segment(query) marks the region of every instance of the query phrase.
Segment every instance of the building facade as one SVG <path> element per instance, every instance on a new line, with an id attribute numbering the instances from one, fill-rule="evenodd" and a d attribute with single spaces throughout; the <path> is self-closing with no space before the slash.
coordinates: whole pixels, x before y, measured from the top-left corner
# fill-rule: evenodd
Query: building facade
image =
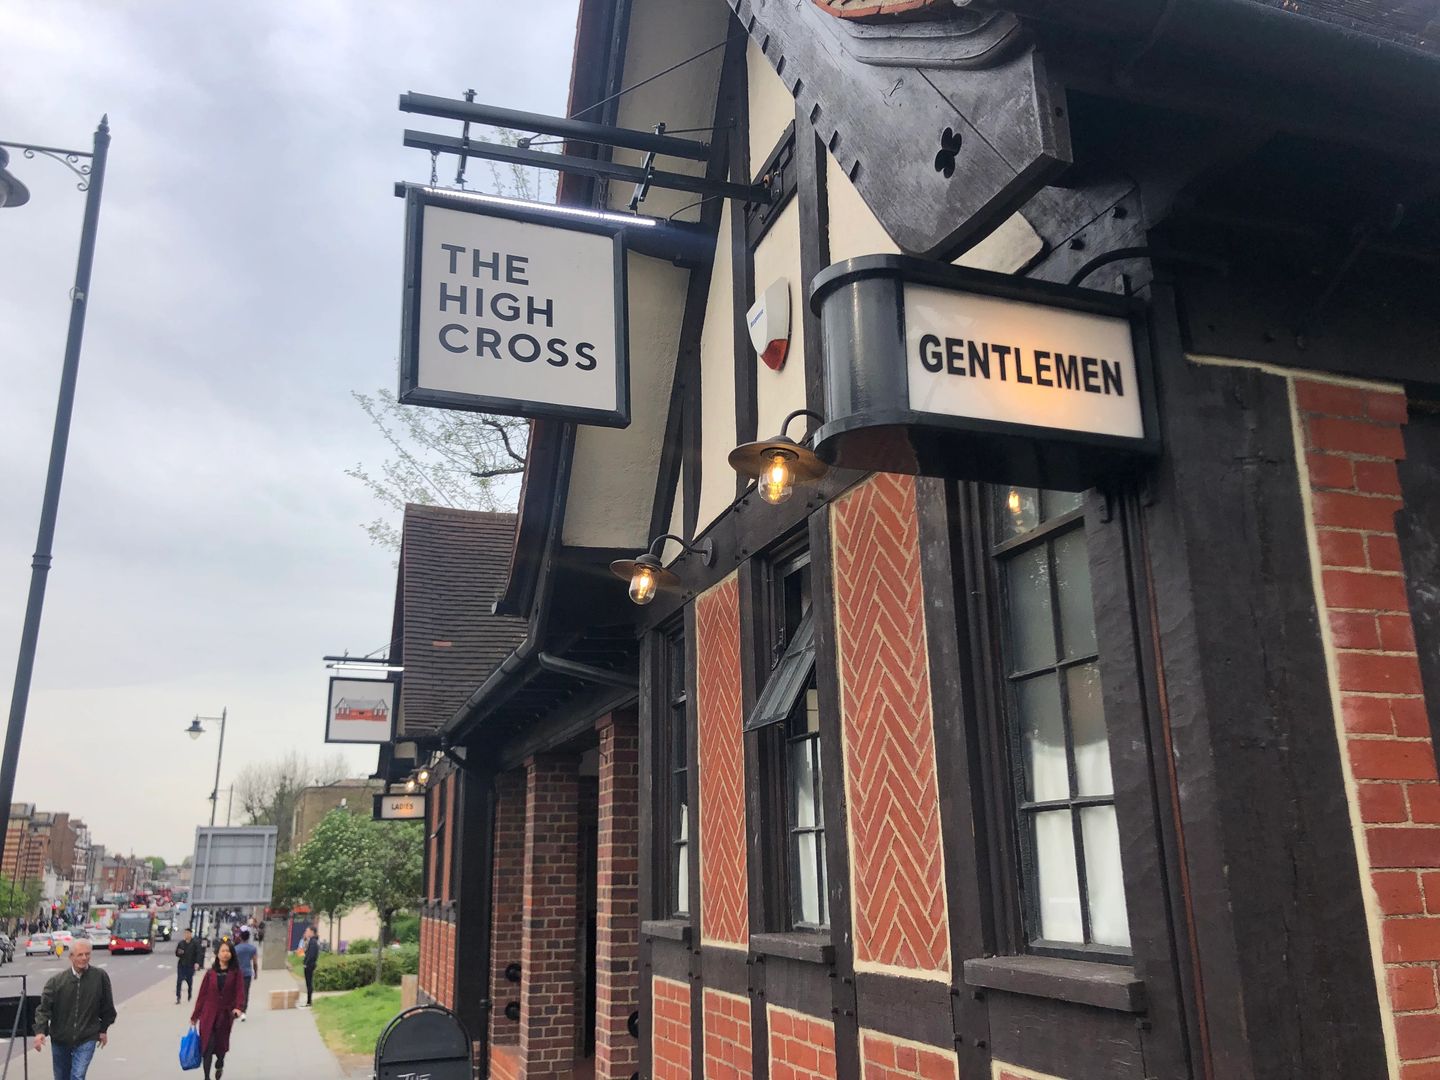
<path id="1" fill-rule="evenodd" d="M 764 189 L 754 202 L 653 188 L 639 207 L 675 251 L 627 254 L 631 425 L 621 431 L 535 420 L 518 519 L 441 545 L 406 541 L 395 619 L 405 667 L 397 741 L 381 758 L 393 781 L 429 767 L 421 990 L 466 1021 L 486 1075 L 632 1077 L 1337 1078 L 1440 1076 L 1440 799 L 1434 743 L 1440 703 L 1440 340 L 1433 272 L 1440 255 L 1440 54 L 1424 7 L 1236 0 L 959 4 L 929 0 L 583 0 L 569 109 L 631 130 L 700 131 L 711 152 L 692 171 Z M 1157 447 L 1076 484 L 1053 446 L 974 441 L 959 461 L 897 423 L 864 449 L 885 467 L 834 468 L 774 505 L 728 463 L 733 448 L 778 433 L 829 440 L 859 392 L 838 365 L 877 324 L 861 293 L 840 313 L 812 284 L 828 267 L 875 255 L 911 257 L 835 271 L 971 280 L 1135 312 Z M 679 583 L 637 607 L 607 568 L 667 535 L 714 545 L 709 559 L 668 540 L 658 550 Z M 793 311 L 779 369 L 756 356 L 745 316 L 781 280 Z M 560 201 L 621 211 L 633 193 L 570 173 Z M 1083 387 L 1059 362 L 1015 377 L 1067 395 Z M 945 353 L 946 375 L 977 380 L 998 353 Z M 493 650 L 444 668 L 459 638 L 447 618 Z M 904 351 L 863 361 L 903 371 Z"/>

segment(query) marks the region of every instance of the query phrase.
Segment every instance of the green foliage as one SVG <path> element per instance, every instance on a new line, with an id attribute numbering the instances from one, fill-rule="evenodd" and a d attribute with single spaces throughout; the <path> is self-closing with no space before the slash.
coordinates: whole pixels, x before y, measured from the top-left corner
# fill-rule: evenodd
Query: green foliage
<path id="1" fill-rule="evenodd" d="M 242 769 L 235 781 L 235 793 L 248 825 L 275 825 L 277 829 L 277 851 L 290 852 L 293 846 L 292 832 L 296 806 L 301 792 L 307 787 L 332 783 L 346 776 L 349 768 L 343 756 L 337 753 L 316 762 L 293 751 L 283 757 L 267 762 L 249 764 Z"/>
<path id="2" fill-rule="evenodd" d="M 397 913 L 391 919 L 391 941 L 402 944 L 414 944 L 418 945 L 420 920 L 418 915 L 411 913 Z"/>
<path id="3" fill-rule="evenodd" d="M 351 1054 L 373 1054 L 381 1032 L 400 1009 L 400 992 L 392 987 L 371 985 L 337 997 L 316 1000 L 314 1009 L 317 1025 L 324 1040 L 334 1051 Z"/>
<path id="4" fill-rule="evenodd" d="M 347 947 L 346 955 L 369 955 L 373 954 L 378 944 L 374 939 L 363 938 L 350 941 Z"/>
<path id="5" fill-rule="evenodd" d="M 359 888 L 361 897 L 375 908 L 381 924 L 380 941 L 382 945 L 388 942 L 390 922 L 396 911 L 413 905 L 421 893 L 423 868 L 423 827 L 420 822 L 404 823 L 377 821 L 366 819 L 361 822 L 365 840 L 365 855 L 359 876 Z M 377 958 L 377 982 L 379 977 Z"/>
<path id="6" fill-rule="evenodd" d="M 343 915 L 363 900 L 358 869 L 365 865 L 366 834 L 361 819 L 343 809 L 335 809 L 322 818 L 309 841 L 295 853 L 288 870 L 290 888 L 309 903 L 313 910 L 332 919 Z"/>
<path id="7" fill-rule="evenodd" d="M 399 985 L 402 974 L 418 974 L 419 958 L 419 946 L 401 946 L 379 950 L 378 957 L 372 957 L 369 953 L 337 955 L 322 952 L 317 965 L 315 979 L 315 990 L 320 991 L 347 990 L 376 983 L 377 965 L 380 969 L 380 982 L 387 985 Z"/>
<path id="8" fill-rule="evenodd" d="M 167 866 L 167 862 L 163 857 L 155 856 L 143 857 L 141 861 L 149 865 L 152 871 L 152 875 L 157 878 L 163 874 Z"/>
<path id="9" fill-rule="evenodd" d="M 39 904 L 42 890 L 42 882 L 38 879 L 28 879 L 17 882 L 6 880 L 0 881 L 0 918 L 9 919 L 28 918 L 35 912 Z"/>

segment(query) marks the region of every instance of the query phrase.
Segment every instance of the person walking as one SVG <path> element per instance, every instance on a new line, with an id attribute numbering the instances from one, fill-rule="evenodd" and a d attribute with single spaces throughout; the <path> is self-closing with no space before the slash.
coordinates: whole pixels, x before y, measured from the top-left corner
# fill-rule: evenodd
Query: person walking
<path id="1" fill-rule="evenodd" d="M 252 980 L 258 976 L 258 946 L 252 941 L 250 929 L 246 926 L 242 926 L 239 931 L 239 940 L 235 948 L 236 963 L 243 977 L 243 993 L 240 1019 L 243 1023 L 247 1020 L 248 1004 Z"/>
<path id="2" fill-rule="evenodd" d="M 70 968 L 51 977 L 44 986 L 40 1006 L 36 1009 L 34 1048 L 38 1053 L 43 1050 L 47 1036 L 51 1037 L 53 1080 L 84 1080 L 97 1048 L 107 1045 L 109 1029 L 117 1017 L 110 980 L 106 971 L 91 966 L 92 943 L 82 938 L 75 941 L 70 950 Z"/>
<path id="3" fill-rule="evenodd" d="M 233 1020 L 241 1014 L 241 999 L 243 984 L 232 946 L 223 941 L 217 950 L 214 965 L 205 975 L 190 1019 L 200 1036 L 205 1080 L 211 1080 L 212 1063 L 214 1067 L 214 1080 L 222 1078 Z"/>
<path id="4" fill-rule="evenodd" d="M 202 945 L 194 936 L 193 929 L 185 928 L 183 939 L 176 947 L 177 965 L 176 1004 L 180 1004 L 180 990 L 183 983 L 186 991 L 186 1001 L 193 1000 L 193 977 L 195 969 L 203 963 Z"/>
<path id="5" fill-rule="evenodd" d="M 318 939 L 313 926 L 307 926 L 304 932 L 302 946 L 298 951 L 303 955 L 303 968 L 306 987 L 306 1001 L 302 1007 L 309 1008 L 313 1002 L 314 977 L 320 951 Z"/>

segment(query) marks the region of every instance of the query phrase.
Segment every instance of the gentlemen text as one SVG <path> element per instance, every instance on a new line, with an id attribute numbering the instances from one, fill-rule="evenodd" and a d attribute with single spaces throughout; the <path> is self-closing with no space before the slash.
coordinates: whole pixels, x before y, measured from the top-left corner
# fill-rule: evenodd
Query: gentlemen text
<path id="1" fill-rule="evenodd" d="M 1110 396 L 1125 397 L 1122 367 L 1117 361 L 1060 351 L 1024 350 L 1018 346 L 925 334 L 918 341 L 919 361 L 926 371 L 964 377 L 991 379 Z"/>

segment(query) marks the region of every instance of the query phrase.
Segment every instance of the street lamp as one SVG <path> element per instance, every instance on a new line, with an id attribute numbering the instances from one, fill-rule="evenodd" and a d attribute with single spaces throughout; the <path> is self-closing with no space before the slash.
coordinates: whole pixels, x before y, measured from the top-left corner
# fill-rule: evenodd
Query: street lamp
<path id="1" fill-rule="evenodd" d="M 47 577 L 52 559 L 53 541 L 69 433 L 88 298 L 101 194 L 110 137 L 107 117 L 103 117 L 94 134 L 92 151 L 76 151 L 32 144 L 0 142 L 0 147 L 19 149 L 27 159 L 40 154 L 62 163 L 79 178 L 77 188 L 87 194 L 73 289 L 70 293 L 71 309 L 46 482 L 4 748 L 0 766 L 0 859 L 8 836 L 9 815 L 32 676 Z M 0 207 L 19 207 L 30 200 L 26 187 L 8 172 L 9 153 L 0 148 Z"/>
<path id="2" fill-rule="evenodd" d="M 209 798 L 212 803 L 210 826 L 214 827 L 218 800 L 219 782 L 228 707 L 224 707 L 220 717 L 202 717 L 197 715 L 185 731 L 193 740 L 197 740 L 204 732 L 203 723 L 219 723 L 219 741 L 214 786 Z"/>

